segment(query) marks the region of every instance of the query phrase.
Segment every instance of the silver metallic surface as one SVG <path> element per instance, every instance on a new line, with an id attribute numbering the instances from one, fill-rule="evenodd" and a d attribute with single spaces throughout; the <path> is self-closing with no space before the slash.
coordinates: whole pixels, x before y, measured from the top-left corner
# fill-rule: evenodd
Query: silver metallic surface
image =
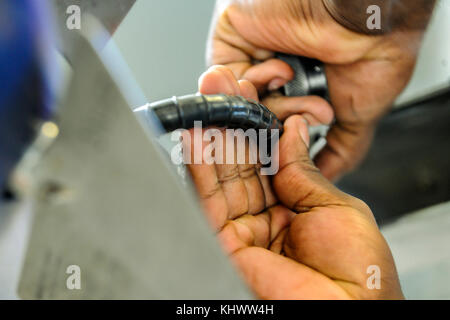
<path id="1" fill-rule="evenodd" d="M 80 0 L 52 0 L 54 8 L 54 15 L 56 16 L 55 29 L 56 34 L 59 36 L 60 48 L 66 58 L 71 61 L 73 57 L 73 53 L 76 49 L 74 47 L 77 30 L 71 30 L 67 28 L 67 19 L 71 16 L 67 12 L 68 7 L 74 5 L 78 6 L 80 9 L 81 19 L 84 19 L 88 15 L 94 16 L 111 35 L 112 35 L 135 3 L 136 0 Z M 81 29 L 83 29 L 83 23 L 81 23 Z"/>
<path id="2" fill-rule="evenodd" d="M 36 168 L 34 191 L 36 213 L 19 290 L 20 297 L 30 299 L 91 299 L 95 298 L 116 299 L 168 299 L 243 299 L 252 297 L 222 252 L 196 201 L 191 188 L 182 186 L 167 159 L 162 156 L 154 142 L 140 125 L 131 110 L 129 101 L 125 98 L 114 79 L 117 74 L 122 82 L 128 82 L 122 72 L 106 70 L 118 65 L 117 60 L 101 59 L 87 41 L 79 38 L 74 63 L 72 82 L 58 118 L 59 134 Z M 81 290 L 69 290 L 66 285 L 67 267 L 75 264 L 81 268 Z"/>
<path id="3" fill-rule="evenodd" d="M 309 85 L 306 73 L 300 61 L 296 56 L 283 54 L 277 54 L 277 58 L 287 63 L 295 72 L 294 79 L 287 83 L 284 87 L 284 92 L 286 96 L 304 96 L 309 95 Z"/>
<path id="4" fill-rule="evenodd" d="M 287 96 L 302 96 L 317 95 L 327 99 L 328 93 L 328 86 L 324 64 L 317 60 L 281 53 L 277 53 L 276 57 L 289 65 L 295 72 L 294 78 L 283 87 L 284 94 Z"/>

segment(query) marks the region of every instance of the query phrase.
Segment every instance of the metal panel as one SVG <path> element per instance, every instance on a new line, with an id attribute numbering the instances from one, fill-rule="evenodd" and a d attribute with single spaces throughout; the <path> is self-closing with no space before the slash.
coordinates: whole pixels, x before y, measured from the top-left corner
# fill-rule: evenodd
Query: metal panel
<path id="1" fill-rule="evenodd" d="M 245 299 L 252 297 L 219 247 L 197 204 L 190 188 L 182 185 L 166 159 L 138 123 L 127 101 L 89 43 L 80 38 L 75 57 L 73 78 L 58 121 L 60 133 L 35 170 L 36 188 L 36 215 L 21 281 L 19 295 L 28 299 L 91 299 L 98 298 L 115 299 L 167 299 L 220 299 L 224 298 Z M 81 269 L 81 290 L 69 290 L 66 286 L 68 265 L 78 265 Z M 130 83 L 122 72 L 121 81 Z"/>
<path id="2" fill-rule="evenodd" d="M 60 43 L 59 47 L 61 51 L 70 62 L 72 59 L 77 31 L 75 30 L 69 30 L 66 25 L 66 22 L 69 16 L 67 13 L 67 8 L 72 5 L 76 5 L 80 7 L 81 15 L 81 19 L 88 15 L 94 16 L 110 34 L 113 34 L 134 4 L 137 0 L 56 0 L 52 0 L 55 11 L 56 21 L 55 25 L 57 34 L 58 34 Z M 81 24 L 81 28 L 83 29 L 83 24 Z"/>

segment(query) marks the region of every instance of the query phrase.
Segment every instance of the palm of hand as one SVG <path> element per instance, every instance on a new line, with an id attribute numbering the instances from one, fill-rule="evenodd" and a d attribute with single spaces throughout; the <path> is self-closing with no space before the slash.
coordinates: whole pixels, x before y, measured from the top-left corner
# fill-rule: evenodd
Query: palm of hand
<path id="1" fill-rule="evenodd" d="M 261 298 L 282 299 L 347 298 L 401 297 L 395 273 L 389 265 L 392 261 L 389 250 L 378 230 L 370 210 L 360 201 L 342 193 L 322 177 L 309 159 L 306 147 L 302 140 L 307 128 L 300 116 L 288 118 L 285 124 L 285 133 L 280 141 L 280 171 L 270 182 L 269 177 L 259 175 L 256 165 L 190 165 L 189 169 L 202 201 L 207 216 L 218 233 L 218 238 L 253 290 Z M 256 89 L 246 81 L 237 82 L 228 68 L 218 66 L 209 70 L 200 80 L 200 92 L 207 94 L 220 93 L 240 95 L 257 101 Z M 379 261 L 378 253 L 368 249 L 374 246 L 381 249 L 388 276 L 385 285 L 395 290 L 375 292 L 369 292 L 365 286 L 367 268 L 374 261 Z"/>

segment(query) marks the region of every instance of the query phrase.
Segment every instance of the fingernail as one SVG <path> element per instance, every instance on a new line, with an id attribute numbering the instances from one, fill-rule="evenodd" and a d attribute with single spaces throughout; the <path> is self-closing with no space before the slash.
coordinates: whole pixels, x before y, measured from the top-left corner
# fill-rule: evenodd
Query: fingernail
<path id="1" fill-rule="evenodd" d="M 279 89 L 286 84 L 286 80 L 281 78 L 275 78 L 269 83 L 268 88 L 269 91 L 275 91 Z"/>
<path id="2" fill-rule="evenodd" d="M 302 119 L 302 120 L 306 125 L 307 126 L 301 125 L 299 127 L 299 132 L 302 139 L 306 146 L 309 148 L 310 141 L 309 132 L 308 127 L 309 129 L 309 124 L 307 120 L 306 119 Z"/>

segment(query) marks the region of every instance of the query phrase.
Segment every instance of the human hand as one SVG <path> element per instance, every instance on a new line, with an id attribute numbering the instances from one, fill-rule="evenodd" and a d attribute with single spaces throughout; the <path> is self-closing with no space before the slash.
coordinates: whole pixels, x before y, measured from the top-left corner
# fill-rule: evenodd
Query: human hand
<path id="1" fill-rule="evenodd" d="M 201 165 L 192 164 L 188 165 L 191 176 L 197 188 L 208 218 L 215 229 L 221 229 L 228 219 L 234 219 L 245 214 L 253 215 L 262 212 L 265 208 L 273 206 L 277 201 L 272 189 L 269 177 L 260 173 L 261 164 L 251 164 L 249 160 L 249 141 L 246 139 L 246 163 L 220 164 L 206 164 L 205 158 Z M 251 100 L 258 101 L 257 89 L 247 80 L 241 80 L 237 81 L 230 68 L 222 66 L 213 66 L 199 78 L 199 92 L 203 94 L 215 94 L 220 93 L 230 95 L 239 95 Z M 223 134 L 224 155 L 227 148 L 237 148 L 235 139 L 229 139 Z M 195 149 L 194 145 L 195 139 L 185 139 L 190 142 L 191 157 L 193 160 Z M 302 133 L 306 140 L 309 140 L 307 123 L 302 126 Z M 324 110 L 316 109 L 311 111 L 311 116 L 320 117 L 319 113 Z M 329 109 L 325 117 L 325 121 L 331 121 L 333 114 Z M 201 157 L 204 158 L 203 152 L 209 143 L 203 142 L 202 153 Z M 235 157 L 238 152 L 234 152 Z"/>
<path id="2" fill-rule="evenodd" d="M 258 164 L 251 164 L 249 160 L 249 141 L 246 140 L 246 163 L 235 163 L 222 164 L 212 163 L 208 164 L 204 157 L 204 151 L 208 144 L 203 141 L 201 153 L 202 164 L 191 164 L 187 166 L 197 190 L 208 219 L 215 230 L 220 230 L 229 219 L 234 219 L 244 215 L 252 215 L 260 213 L 266 208 L 274 205 L 277 201 L 273 193 L 268 176 L 261 175 Z M 223 66 L 213 66 L 199 78 L 199 92 L 203 94 L 215 94 L 220 93 L 230 95 L 239 95 L 245 98 L 257 101 L 258 97 L 255 87 L 246 80 L 237 81 L 230 69 Z M 234 156 L 237 145 L 234 138 L 229 140 L 223 133 L 223 148 L 225 153 L 227 148 L 233 148 Z M 190 142 L 191 160 L 195 157 L 195 139 L 185 139 Z M 189 133 L 194 136 L 193 129 Z M 304 132 L 307 134 L 307 127 Z"/>
<path id="3" fill-rule="evenodd" d="M 357 166 L 367 153 L 377 123 L 382 116 L 389 111 L 390 106 L 409 81 L 416 59 L 418 49 L 423 31 L 397 32 L 381 36 L 369 36 L 353 32 L 338 24 L 331 16 L 320 0 L 263 0 L 259 1 L 235 0 L 218 0 L 208 45 L 208 63 L 225 65 L 231 68 L 238 79 L 245 79 L 254 84 L 263 97 L 262 102 L 267 106 L 283 121 L 291 115 L 300 113 L 312 124 L 323 123 L 330 119 L 329 106 L 326 101 L 318 97 L 285 97 L 275 91 L 293 78 L 293 71 L 286 63 L 274 58 L 274 52 L 281 52 L 318 59 L 324 62 L 329 85 L 331 102 L 333 106 L 336 120 L 327 136 L 328 144 L 315 159 L 316 164 L 327 178 L 334 180 Z"/>
<path id="4" fill-rule="evenodd" d="M 302 116 L 296 115 L 288 118 L 285 123 L 285 131 L 279 142 L 279 170 L 271 182 L 268 176 L 260 176 L 255 165 L 232 165 L 200 164 L 188 166 L 209 219 L 218 233 L 218 237 L 226 252 L 238 268 L 244 279 L 259 298 L 272 299 L 391 299 L 403 298 L 391 253 L 376 224 L 370 209 L 361 201 L 341 192 L 325 179 L 309 158 L 307 149 L 308 139 L 307 125 Z M 239 94 L 251 99 L 257 100 L 256 89 L 247 81 L 237 82 L 229 69 L 219 66 L 211 69 L 202 76 L 199 85 L 201 93 L 208 94 L 222 93 L 229 94 Z M 371 291 L 367 286 L 367 267 L 377 265 L 381 272 L 381 289 Z"/>

